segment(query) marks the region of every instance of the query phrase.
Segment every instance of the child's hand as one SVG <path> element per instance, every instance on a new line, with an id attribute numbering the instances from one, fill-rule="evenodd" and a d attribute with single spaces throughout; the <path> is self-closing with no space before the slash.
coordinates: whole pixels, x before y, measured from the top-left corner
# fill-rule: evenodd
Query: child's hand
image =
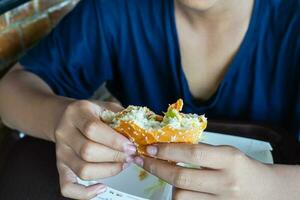
<path id="1" fill-rule="evenodd" d="M 147 146 L 148 154 L 157 158 L 157 159 L 147 157 L 143 158 L 143 167 L 148 171 L 156 175 L 176 187 L 173 198 L 177 200 L 191 200 L 195 199 L 212 200 L 233 200 L 238 199 L 249 200 L 278 199 L 274 190 L 274 176 L 273 170 L 271 165 L 266 165 L 249 158 L 237 149 L 227 146 L 221 146 L 217 147 L 204 144 L 195 145 L 185 144 L 159 144 L 161 145 Z M 181 162 L 201 166 L 201 169 L 191 169 L 179 167 L 168 161 Z"/>
<path id="2" fill-rule="evenodd" d="M 131 161 L 131 155 L 135 154 L 136 150 L 135 146 L 125 137 L 116 132 L 100 120 L 100 113 L 104 108 L 116 111 L 122 110 L 122 107 L 114 103 L 102 103 L 102 107 L 96 104 L 88 101 L 78 101 L 69 105 L 65 111 L 55 132 L 57 163 L 60 179 L 61 192 L 64 196 L 75 199 L 89 199 L 106 190 L 105 186 L 100 184 L 92 185 L 94 186 L 85 187 L 76 183 L 76 177 L 86 180 L 93 180 L 113 176 L 117 174 L 129 164 L 126 163 Z"/>

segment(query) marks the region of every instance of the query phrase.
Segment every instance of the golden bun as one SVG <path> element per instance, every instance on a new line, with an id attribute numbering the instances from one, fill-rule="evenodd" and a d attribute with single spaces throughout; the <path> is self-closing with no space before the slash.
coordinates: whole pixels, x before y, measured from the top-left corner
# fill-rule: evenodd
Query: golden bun
<path id="1" fill-rule="evenodd" d="M 204 115 L 198 116 L 197 114 L 196 116 L 199 121 L 196 126 L 194 126 L 187 128 L 174 128 L 171 124 L 165 123 L 159 128 L 144 128 L 140 126 L 133 120 L 119 120 L 118 125 L 113 128 L 118 132 L 130 139 L 138 148 L 138 153 L 143 154 L 145 153 L 145 146 L 158 143 L 186 143 L 195 144 L 199 142 L 201 136 L 207 125 L 207 121 Z M 183 107 L 183 103 L 182 99 L 178 99 L 176 103 L 169 105 L 168 112 L 178 112 L 177 115 L 179 117 L 185 117 L 186 114 L 180 113 Z M 166 117 L 167 113 L 164 112 L 165 116 L 155 115 L 155 120 L 158 122 L 162 122 Z M 128 113 L 127 108 L 116 115 L 117 118 L 122 119 L 122 117 Z M 153 113 L 150 109 L 149 111 Z"/>

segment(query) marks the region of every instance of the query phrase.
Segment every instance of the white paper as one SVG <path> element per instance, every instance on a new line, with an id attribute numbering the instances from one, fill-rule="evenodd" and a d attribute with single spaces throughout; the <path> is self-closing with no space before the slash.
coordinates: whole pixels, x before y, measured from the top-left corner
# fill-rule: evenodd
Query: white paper
<path id="1" fill-rule="evenodd" d="M 266 163 L 272 164 L 273 162 L 273 158 L 271 153 L 272 149 L 272 147 L 270 143 L 258 140 L 240 137 L 230 135 L 226 135 L 217 133 L 208 132 L 204 132 L 201 142 L 204 143 L 214 145 L 226 145 L 233 146 L 237 148 L 249 156 L 259 161 Z"/>
<path id="2" fill-rule="evenodd" d="M 99 182 L 106 184 L 108 188 L 106 192 L 93 199 L 94 200 L 166 200 L 171 199 L 171 195 L 172 187 L 168 184 L 161 185 L 160 179 L 148 173 L 147 177 L 143 180 L 140 180 L 139 175 L 142 169 L 137 166 L 132 164 L 131 166 L 118 175 L 107 179 L 103 179 L 98 181 L 83 181 L 78 178 L 78 183 L 85 185 L 90 185 Z M 204 132 L 202 142 L 203 143 L 214 145 L 228 145 L 236 147 L 249 156 L 259 161 L 272 164 L 273 162 L 273 158 L 271 153 L 272 149 L 271 145 L 269 143 L 257 140 L 221 134 L 208 132 Z"/>
<path id="3" fill-rule="evenodd" d="M 167 199 L 163 196 L 161 196 L 164 192 L 166 184 L 161 187 L 159 187 L 160 182 L 161 183 L 160 179 L 152 175 L 147 172 L 147 176 L 141 181 L 139 177 L 139 174 L 144 171 L 144 170 L 136 165 L 132 164 L 131 166 L 118 175 L 110 178 L 100 180 L 98 181 L 110 187 L 108 189 L 104 194 L 98 195 L 100 196 L 92 200 L 120 200 L 118 199 L 126 200 L 144 200 L 148 199 L 163 200 Z M 78 183 L 85 185 L 89 185 L 97 183 L 97 181 L 85 181 L 79 180 Z M 151 187 L 156 186 L 157 184 L 157 190 L 151 190 Z M 128 195 L 123 194 L 124 191 Z"/>

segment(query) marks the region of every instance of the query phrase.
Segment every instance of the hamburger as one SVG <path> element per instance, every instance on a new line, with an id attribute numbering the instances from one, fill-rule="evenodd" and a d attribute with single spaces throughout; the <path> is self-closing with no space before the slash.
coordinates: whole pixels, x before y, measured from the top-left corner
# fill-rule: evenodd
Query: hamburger
<path id="1" fill-rule="evenodd" d="M 176 103 L 169 105 L 167 111 L 161 115 L 156 114 L 146 107 L 136 106 L 129 106 L 122 111 L 116 113 L 109 110 L 104 110 L 100 115 L 100 119 L 115 130 L 130 139 L 136 146 L 139 154 L 145 154 L 145 146 L 157 143 L 187 143 L 194 144 L 198 143 L 204 130 L 207 125 L 207 120 L 204 115 L 190 114 L 185 114 L 181 112 L 183 107 L 183 100 L 179 99 Z"/>

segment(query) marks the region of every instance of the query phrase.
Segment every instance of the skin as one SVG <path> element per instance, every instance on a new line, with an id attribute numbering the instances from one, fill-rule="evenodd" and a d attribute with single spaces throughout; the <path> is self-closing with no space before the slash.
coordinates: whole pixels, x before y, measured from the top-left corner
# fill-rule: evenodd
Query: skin
<path id="1" fill-rule="evenodd" d="M 80 101 L 55 95 L 46 83 L 35 75 L 24 70 L 18 63 L 0 82 L 0 110 L 1 118 L 7 126 L 27 133 L 32 136 L 55 142 L 56 146 L 57 164 L 60 180 L 61 192 L 64 196 L 76 199 L 89 199 L 105 191 L 106 187 L 101 184 L 85 187 L 76 183 L 76 176 L 85 179 L 94 179 L 112 176 L 119 173 L 133 161 L 153 173 L 177 187 L 174 194 L 174 199 L 296 199 L 300 194 L 296 186 L 300 184 L 300 171 L 299 167 L 279 165 L 264 165 L 249 158 L 239 151 L 231 147 L 217 147 L 206 145 L 182 145 L 177 144 L 149 146 L 149 157 L 134 157 L 136 149 L 127 139 L 104 124 L 99 118 L 99 112 L 104 109 L 109 109 L 115 111 L 122 109 L 118 104 L 86 101 Z M 176 0 L 175 6 L 176 21 L 180 46 L 182 63 L 192 94 L 200 100 L 208 99 L 215 91 L 240 45 L 247 30 L 253 5 L 253 0 L 240 1 L 236 0 Z M 165 161 L 186 162 L 201 165 L 203 169 L 184 169 L 171 164 Z M 198 73 L 204 74 L 199 80 Z"/>
<path id="2" fill-rule="evenodd" d="M 218 86 L 222 80 L 233 58 L 238 50 L 243 39 L 247 31 L 251 16 L 253 5 L 253 0 L 240 1 L 236 0 L 177 0 L 175 3 L 175 11 L 178 36 L 180 45 L 181 59 L 182 67 L 188 81 L 189 87 L 192 95 L 200 101 L 209 99 L 216 91 Z M 199 79 L 199 74 L 203 75 Z"/>
<path id="3" fill-rule="evenodd" d="M 134 159 L 131 155 L 136 154 L 136 148 L 128 139 L 116 132 L 101 121 L 98 114 L 105 108 L 114 111 L 118 111 L 123 109 L 119 104 L 111 103 L 84 101 L 79 101 L 55 95 L 47 85 L 39 78 L 34 74 L 24 71 L 20 65 L 16 65 L 1 81 L 0 86 L 0 108 L 1 118 L 6 125 L 10 127 L 27 133 L 32 136 L 51 141 L 56 143 L 57 168 L 59 173 L 61 192 L 63 196 L 75 199 L 89 199 L 106 190 L 106 186 L 102 184 L 98 184 L 87 187 L 77 184 L 76 177 L 86 180 L 91 180 L 113 176 L 121 172 Z"/>
<path id="4" fill-rule="evenodd" d="M 294 200 L 299 198 L 300 192 L 298 188 L 300 175 L 299 171 L 299 167 L 295 166 L 273 165 L 267 165 L 256 161 L 246 156 L 237 149 L 227 146 L 212 146 L 204 144 L 195 145 L 183 144 L 162 144 L 147 147 L 147 151 L 150 157 L 144 157 L 141 166 L 151 173 L 156 175 L 176 187 L 173 194 L 173 199 L 179 200 L 183 200 L 187 199 L 192 200 L 196 199 L 211 200 L 233 200 L 237 199 L 248 200 L 256 200 L 267 199 L 280 200 L 284 199 L 289 200 Z M 203 167 L 199 169 L 190 169 L 177 166 L 167 161 L 188 163 Z"/>

